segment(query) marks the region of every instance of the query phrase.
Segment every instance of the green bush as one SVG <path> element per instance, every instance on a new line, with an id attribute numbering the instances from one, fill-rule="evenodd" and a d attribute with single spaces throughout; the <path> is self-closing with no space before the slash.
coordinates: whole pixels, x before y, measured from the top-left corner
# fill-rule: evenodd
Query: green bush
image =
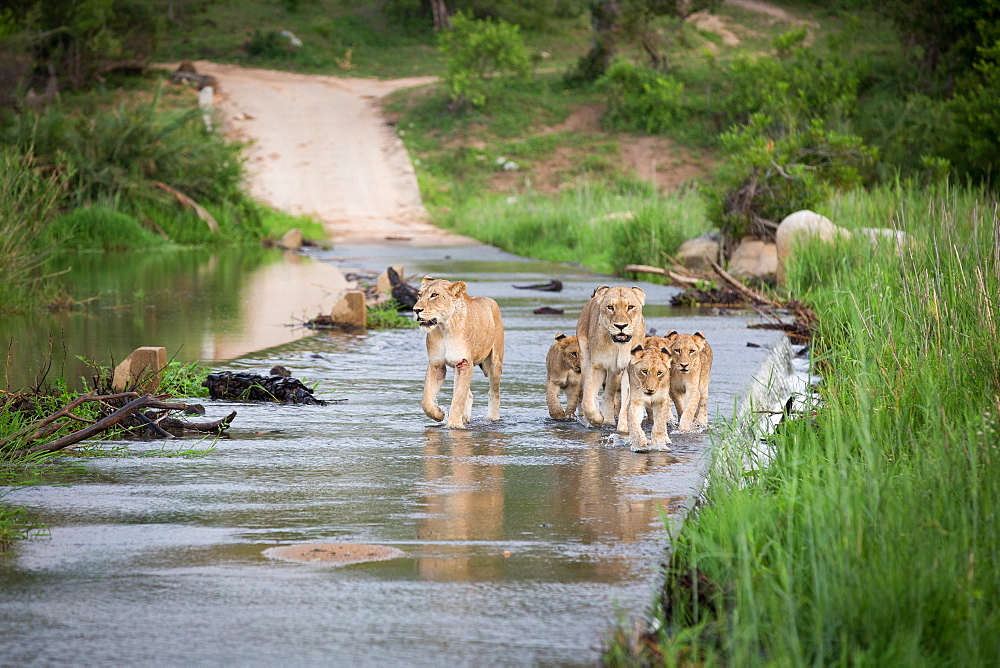
<path id="1" fill-rule="evenodd" d="M 102 205 L 75 209 L 53 220 L 38 238 L 37 243 L 40 248 L 51 249 L 100 250 L 122 250 L 148 248 L 162 246 L 168 242 L 162 237 L 142 226 L 136 218 Z"/>
<path id="2" fill-rule="evenodd" d="M 601 81 L 608 93 L 608 109 L 601 122 L 610 129 L 643 132 L 649 134 L 659 134 L 677 125 L 684 115 L 681 106 L 684 86 L 669 76 L 647 67 L 618 60 L 611 66 Z"/>
<path id="3" fill-rule="evenodd" d="M 738 126 L 721 136 L 727 159 L 715 176 L 713 185 L 708 189 L 710 217 L 730 240 L 749 234 L 771 239 L 777 223 L 788 214 L 801 209 L 813 208 L 835 192 L 856 187 L 864 181 L 862 169 L 873 161 L 877 152 L 863 144 L 860 138 L 827 130 L 819 119 L 789 128 L 776 124 L 766 114 L 755 114 L 746 125 Z"/>
<path id="4" fill-rule="evenodd" d="M 526 81 L 531 78 L 532 58 L 518 27 L 503 20 L 488 20 L 478 21 L 462 13 L 458 13 L 451 18 L 452 29 L 440 32 L 439 49 L 446 59 L 447 72 L 444 78 L 453 106 L 459 108 L 464 106 L 483 107 L 499 96 L 506 80 L 511 79 Z"/>
<path id="5" fill-rule="evenodd" d="M 828 118 L 835 114 L 850 116 L 856 108 L 859 80 L 859 66 L 834 53 L 822 54 L 815 48 L 801 46 L 806 33 L 802 29 L 777 37 L 773 43 L 780 57 L 760 56 L 755 57 L 743 56 L 736 57 L 726 70 L 727 78 L 732 88 L 725 102 L 725 109 L 731 121 L 743 124 L 753 113 L 766 113 L 776 119 L 789 125 L 812 118 Z"/>

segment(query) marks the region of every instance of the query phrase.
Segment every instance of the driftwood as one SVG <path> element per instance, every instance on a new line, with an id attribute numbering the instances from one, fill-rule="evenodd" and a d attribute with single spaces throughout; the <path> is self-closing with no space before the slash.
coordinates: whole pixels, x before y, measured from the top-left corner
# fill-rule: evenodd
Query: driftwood
<path id="1" fill-rule="evenodd" d="M 704 279 L 698 277 L 683 275 L 675 271 L 660 268 L 647 265 L 637 265 L 632 264 L 624 266 L 624 271 L 639 273 L 648 273 L 661 275 L 669 278 L 680 285 L 686 286 L 695 285 Z"/>
<path id="2" fill-rule="evenodd" d="M 219 227 L 212 214 L 190 197 L 177 189 L 163 182 L 154 180 L 149 182 L 154 186 L 174 196 L 181 205 L 192 209 L 200 219 L 206 223 L 212 233 L 219 233 Z"/>
<path id="3" fill-rule="evenodd" d="M 765 297 L 747 286 L 733 277 L 715 262 L 709 259 L 709 262 L 713 269 L 722 279 L 754 302 L 774 307 L 780 307 L 780 304 Z"/>
<path id="4" fill-rule="evenodd" d="M 229 427 L 231 422 L 236 416 L 238 412 L 234 411 L 225 417 L 215 421 L 196 423 L 190 422 L 169 416 L 165 416 L 155 421 L 159 427 L 173 435 L 179 435 L 185 432 L 195 432 L 221 434 Z"/>
<path id="5" fill-rule="evenodd" d="M 407 283 L 391 266 L 387 268 L 387 275 L 392 286 L 391 293 L 392 297 L 401 305 L 400 311 L 411 310 L 418 299 L 419 295 L 419 291 Z"/>
<path id="6" fill-rule="evenodd" d="M 41 452 L 55 452 L 75 444 L 109 429 L 144 409 L 151 408 L 174 410 L 184 410 L 188 405 L 181 403 L 166 403 L 151 395 L 146 394 L 137 397 L 109 415 L 79 430 L 49 442 L 13 452 L 13 456 L 24 456 Z M 47 424 L 68 414 L 70 409 L 86 401 L 98 401 L 125 396 L 135 396 L 136 393 L 120 393 L 122 394 L 99 396 L 90 394 L 80 397 L 65 408 L 46 418 L 41 421 Z M 46 428 L 36 428 L 36 434 Z"/>
<path id="7" fill-rule="evenodd" d="M 512 287 L 519 289 L 526 289 L 551 292 L 560 292 L 563 288 L 563 282 L 557 279 L 554 279 L 546 283 L 526 285 L 525 286 L 513 285 Z"/>
<path id="8" fill-rule="evenodd" d="M 247 372 L 225 372 L 210 373 L 201 385 L 207 388 L 212 399 L 231 399 L 247 401 L 259 401 L 316 405 L 326 405 L 327 402 L 313 396 L 313 391 L 296 378 L 276 375 L 264 376 Z"/>

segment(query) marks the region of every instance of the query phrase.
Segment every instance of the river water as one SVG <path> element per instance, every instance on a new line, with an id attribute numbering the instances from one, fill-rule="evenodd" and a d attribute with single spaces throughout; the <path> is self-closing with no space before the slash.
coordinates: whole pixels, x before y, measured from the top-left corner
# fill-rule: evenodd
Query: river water
<path id="1" fill-rule="evenodd" d="M 277 363 L 317 386 L 317 397 L 347 400 L 330 406 L 276 406 L 205 400 L 208 420 L 239 412 L 229 432 L 207 456 L 188 458 L 167 455 L 208 441 L 130 443 L 120 457 L 68 460 L 76 468 L 30 486 L 7 489 L 6 502 L 25 506 L 50 528 L 47 536 L 24 542 L 0 560 L 0 665 L 591 665 L 598 661 L 604 636 L 619 618 L 642 618 L 654 597 L 668 536 L 664 521 L 677 525 L 701 489 L 711 435 L 674 433 L 672 452 L 636 454 L 608 431 L 549 420 L 544 402 L 545 354 L 556 332 L 573 333 L 580 308 L 596 285 L 617 282 L 571 265 L 541 263 L 476 246 L 438 249 L 342 248 L 315 254 L 316 262 L 269 257 L 243 263 L 252 267 L 229 285 L 208 281 L 204 257 L 169 276 L 152 271 L 161 289 L 127 282 L 128 306 L 90 317 L 92 341 L 107 342 L 127 311 L 133 338 L 113 339 L 121 357 L 139 345 L 167 345 L 168 354 L 221 361 L 214 368 L 264 373 Z M 310 333 L 285 326 L 303 315 L 300 296 L 315 287 L 324 299 L 336 290 L 325 271 L 381 270 L 391 264 L 403 264 L 407 275 L 431 275 L 469 282 L 469 293 L 498 299 L 507 331 L 500 423 L 484 421 L 486 380 L 477 374 L 471 429 L 451 431 L 424 417 L 419 404 L 426 358 L 421 330 Z M 771 382 L 784 341 L 778 332 L 747 329 L 748 316 L 671 310 L 672 288 L 641 283 L 647 291 L 647 327 L 705 332 L 715 351 L 709 414 L 720 426 L 752 388 Z M 275 561 L 262 554 L 269 547 L 298 543 L 363 543 L 395 547 L 406 555 L 389 561 L 340 566 Z M 565 282 L 559 294 L 514 289 L 554 278 Z M 280 346 L 246 338 L 254 328 L 286 337 Z M 166 301 L 147 309 L 153 292 L 171 294 L 175 311 L 162 315 Z M 156 336 L 146 327 L 151 311 L 165 324 Z M 535 315 L 539 306 L 562 308 L 565 315 Z M 440 403 L 450 401 L 451 371 Z"/>

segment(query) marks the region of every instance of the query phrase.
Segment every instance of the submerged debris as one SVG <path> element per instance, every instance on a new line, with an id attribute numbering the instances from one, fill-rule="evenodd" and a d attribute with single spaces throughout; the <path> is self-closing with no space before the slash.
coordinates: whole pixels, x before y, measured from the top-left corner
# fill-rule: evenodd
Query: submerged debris
<path id="1" fill-rule="evenodd" d="M 517 289 L 527 289 L 552 292 L 560 292 L 563 288 L 563 282 L 557 279 L 553 279 L 547 283 L 534 284 L 522 286 L 516 285 L 511 286 Z"/>
<path id="2" fill-rule="evenodd" d="M 224 372 L 210 373 L 202 385 L 208 389 L 212 399 L 230 399 L 251 401 L 304 404 L 309 405 L 327 405 L 327 401 L 314 397 L 313 391 L 296 378 L 278 375 L 264 376 L 248 372 Z"/>

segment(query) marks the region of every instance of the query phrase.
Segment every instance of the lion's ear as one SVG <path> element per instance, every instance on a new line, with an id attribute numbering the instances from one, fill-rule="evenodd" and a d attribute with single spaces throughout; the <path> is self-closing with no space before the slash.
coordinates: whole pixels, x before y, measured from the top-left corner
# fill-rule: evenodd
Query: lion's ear
<path id="1" fill-rule="evenodd" d="M 566 338 L 566 335 L 560 332 L 559 332 L 554 337 L 556 341 L 558 341 Z"/>
<path id="2" fill-rule="evenodd" d="M 458 281 L 453 283 L 449 286 L 449 290 L 454 297 L 459 297 L 466 293 L 467 285 L 464 281 Z"/>
<path id="3" fill-rule="evenodd" d="M 422 287 L 434 280 L 430 275 L 426 275 L 422 280 L 421 287 Z"/>
<path id="4" fill-rule="evenodd" d="M 664 347 L 661 347 L 660 352 L 666 355 L 669 355 L 669 351 L 668 348 Z"/>
<path id="5" fill-rule="evenodd" d="M 640 288 L 634 285 L 631 289 L 636 295 L 639 299 L 640 305 L 644 305 L 646 297 L 645 292 Z"/>
<path id="6" fill-rule="evenodd" d="M 590 298 L 594 298 L 600 295 L 602 295 L 610 289 L 610 287 L 606 285 L 602 285 L 595 288 Z"/>
<path id="7" fill-rule="evenodd" d="M 664 338 L 669 339 L 679 336 L 678 332 L 675 330 L 670 330 L 665 336 Z"/>
<path id="8" fill-rule="evenodd" d="M 631 353 L 634 357 L 639 352 L 643 350 L 643 346 L 641 345 L 636 345 L 631 351 Z"/>
<path id="9" fill-rule="evenodd" d="M 706 339 L 705 335 L 700 331 L 696 331 L 693 335 L 694 337 L 699 338 L 705 341 Z"/>

